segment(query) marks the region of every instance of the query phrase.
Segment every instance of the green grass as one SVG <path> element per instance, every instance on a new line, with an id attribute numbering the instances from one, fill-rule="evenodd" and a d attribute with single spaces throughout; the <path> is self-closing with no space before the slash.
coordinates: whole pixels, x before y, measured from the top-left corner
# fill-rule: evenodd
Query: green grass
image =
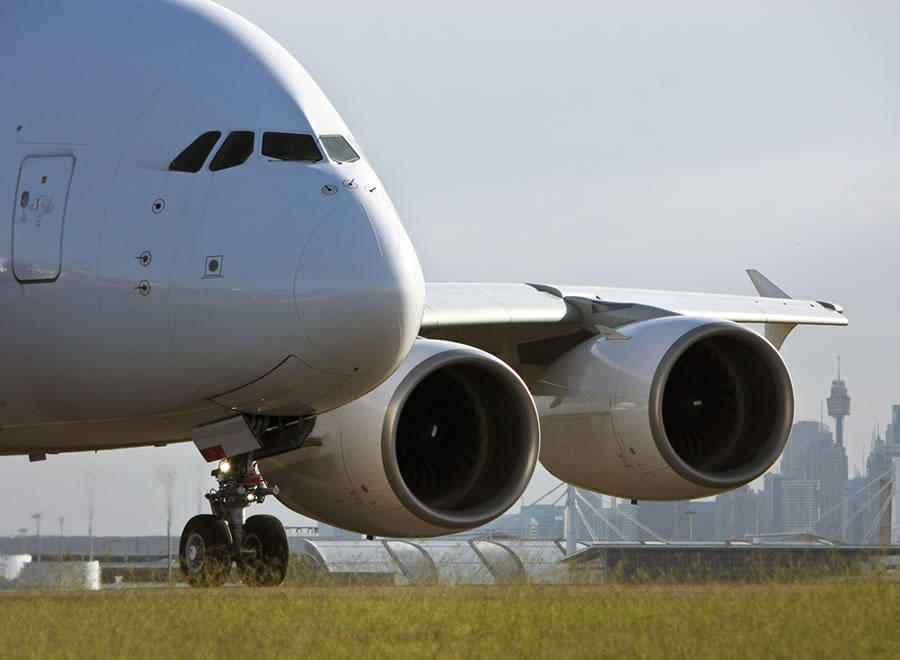
<path id="1" fill-rule="evenodd" d="M 148 589 L 93 592 L 0 592 L 0 658 L 184 657 L 197 658 L 312 658 L 500 657 L 801 658 L 900 657 L 900 585 L 892 580 L 844 580 L 798 584 L 767 584 L 432 587 L 301 587 L 266 589 Z"/>

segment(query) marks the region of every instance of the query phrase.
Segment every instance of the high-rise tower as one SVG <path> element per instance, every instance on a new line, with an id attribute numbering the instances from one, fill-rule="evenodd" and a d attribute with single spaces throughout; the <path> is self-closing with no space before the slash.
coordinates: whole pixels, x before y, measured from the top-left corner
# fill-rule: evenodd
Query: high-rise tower
<path id="1" fill-rule="evenodd" d="M 850 414 L 850 404 L 851 400 L 848 394 L 845 382 L 841 379 L 840 370 L 840 357 L 838 357 L 838 378 L 832 381 L 831 394 L 827 400 L 828 414 L 835 419 L 835 441 L 839 446 L 843 447 L 843 420 L 846 415 Z"/>

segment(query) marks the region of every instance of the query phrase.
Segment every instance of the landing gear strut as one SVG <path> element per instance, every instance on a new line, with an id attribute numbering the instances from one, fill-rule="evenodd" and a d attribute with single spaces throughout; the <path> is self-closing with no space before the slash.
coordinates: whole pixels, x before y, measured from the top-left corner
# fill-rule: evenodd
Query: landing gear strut
<path id="1" fill-rule="evenodd" d="M 274 516 L 256 515 L 244 520 L 245 508 L 255 502 L 261 502 L 269 495 L 278 495 L 277 487 L 269 488 L 259 473 L 250 454 L 222 461 L 212 474 L 217 480 L 219 488 L 207 494 L 213 514 L 198 515 L 189 520 L 182 533 L 179 554 L 182 571 L 190 586 L 223 586 L 230 572 L 232 561 L 236 562 L 244 582 L 249 586 L 277 586 L 285 579 L 290 549 L 283 525 Z"/>

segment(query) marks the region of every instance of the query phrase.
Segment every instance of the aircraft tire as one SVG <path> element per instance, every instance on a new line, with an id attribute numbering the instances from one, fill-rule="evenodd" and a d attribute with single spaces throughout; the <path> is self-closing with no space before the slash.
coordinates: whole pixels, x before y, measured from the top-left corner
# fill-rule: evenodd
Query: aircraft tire
<path id="1" fill-rule="evenodd" d="M 276 586 L 280 585 L 286 577 L 289 557 L 289 545 L 285 530 L 278 518 L 270 515 L 255 515 L 248 518 L 244 525 L 244 544 L 240 566 L 242 578 L 245 585 L 253 587 Z"/>
<path id="2" fill-rule="evenodd" d="M 220 587 L 224 584 L 231 570 L 231 547 L 232 541 L 230 532 L 225 522 L 210 514 L 203 514 L 192 517 L 185 526 L 179 545 L 179 556 L 182 572 L 189 585 L 193 587 Z"/>

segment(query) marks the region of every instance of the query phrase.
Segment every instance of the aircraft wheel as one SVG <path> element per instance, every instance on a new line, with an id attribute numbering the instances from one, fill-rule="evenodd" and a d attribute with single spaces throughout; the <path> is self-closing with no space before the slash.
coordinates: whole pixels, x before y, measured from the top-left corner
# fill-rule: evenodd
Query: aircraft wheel
<path id="1" fill-rule="evenodd" d="M 269 515 L 255 515 L 248 518 L 243 527 L 244 533 L 244 544 L 241 555 L 240 567 L 243 582 L 248 586 L 279 586 L 286 578 L 289 556 L 289 546 L 287 536 L 283 526 L 276 517 Z"/>
<path id="2" fill-rule="evenodd" d="M 231 535 L 226 523 L 209 513 L 195 516 L 189 520 L 184 529 L 180 540 L 179 555 L 182 572 L 191 587 L 220 587 L 224 584 L 231 570 Z"/>

